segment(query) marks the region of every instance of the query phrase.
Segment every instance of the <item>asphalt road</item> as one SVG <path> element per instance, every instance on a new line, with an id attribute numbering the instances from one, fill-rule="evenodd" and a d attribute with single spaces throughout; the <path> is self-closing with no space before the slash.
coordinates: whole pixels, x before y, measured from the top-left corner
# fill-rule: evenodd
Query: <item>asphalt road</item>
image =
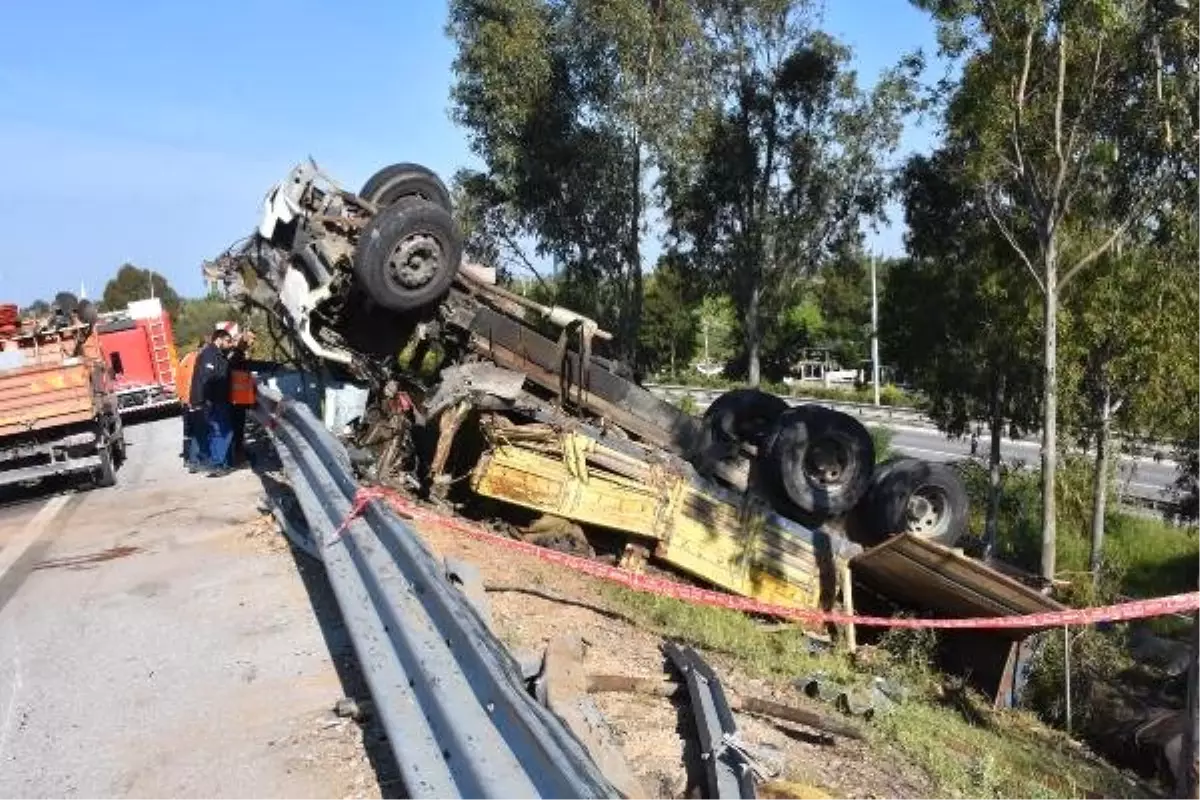
<path id="1" fill-rule="evenodd" d="M 892 447 L 898 452 L 931 461 L 950 462 L 970 457 L 970 438 L 952 439 L 935 430 L 914 427 L 890 425 L 883 423 L 868 423 L 893 430 Z M 1154 462 L 1152 458 L 1122 458 L 1118 465 L 1118 484 L 1123 496 L 1142 498 L 1148 500 L 1166 501 L 1168 497 L 1165 492 L 1177 478 L 1176 466 L 1170 462 Z M 1036 442 L 1004 439 L 1001 448 L 1003 460 L 1008 463 L 1019 461 L 1036 468 L 1040 462 L 1040 447 Z M 990 443 L 986 437 L 981 437 L 979 444 L 979 456 L 985 456 Z"/>
<path id="2" fill-rule="evenodd" d="M 188 474 L 178 461 L 179 420 L 167 419 L 127 428 L 129 457 L 114 488 L 31 498 L 0 498 L 0 796 L 40 797 L 169 796 L 244 797 L 379 796 L 374 771 L 367 766 L 360 729 L 329 713 L 334 703 L 348 692 L 348 651 L 343 630 L 316 599 L 324 573 L 287 549 L 256 511 L 263 484 L 250 470 L 212 479 Z"/>

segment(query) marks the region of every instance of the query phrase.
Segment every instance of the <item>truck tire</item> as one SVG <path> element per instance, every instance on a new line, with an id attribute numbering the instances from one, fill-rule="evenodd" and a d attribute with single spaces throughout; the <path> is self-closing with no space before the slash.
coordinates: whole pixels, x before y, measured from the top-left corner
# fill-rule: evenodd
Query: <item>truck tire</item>
<path id="1" fill-rule="evenodd" d="M 958 474 L 948 465 L 911 458 L 896 458 L 882 464 L 872 478 L 864 504 L 865 518 L 873 536 L 880 539 L 904 532 L 946 546 L 954 546 L 966 531 L 969 507 L 966 487 Z"/>
<path id="2" fill-rule="evenodd" d="M 404 197 L 419 196 L 442 207 L 448 211 L 453 211 L 449 192 L 441 180 L 434 172 L 423 166 L 411 163 L 399 163 L 385 167 L 374 174 L 364 184 L 358 195 L 381 208 L 393 204 Z"/>
<path id="3" fill-rule="evenodd" d="M 98 488 L 107 488 L 116 485 L 116 478 L 115 461 L 113 451 L 113 447 L 111 444 L 99 450 L 100 464 L 96 471 L 95 484 Z"/>
<path id="4" fill-rule="evenodd" d="M 439 205 L 417 197 L 408 197 L 379 211 L 363 229 L 357 245 L 353 262 L 355 275 L 366 292 L 378 305 L 395 312 L 411 311 L 434 303 L 448 290 L 460 266 L 463 246 L 462 236 L 449 212 Z"/>
<path id="5" fill-rule="evenodd" d="M 848 415 L 818 405 L 804 405 L 790 408 L 779 417 L 767 443 L 769 450 L 768 460 L 785 495 L 803 512 L 824 516 L 844 515 L 856 505 L 867 489 L 874 463 L 874 446 L 869 433 L 863 425 Z"/>
<path id="6" fill-rule="evenodd" d="M 699 450 L 701 459 L 705 461 L 725 459 L 735 454 L 742 442 L 760 447 L 778 419 L 790 407 L 782 398 L 756 389 L 735 389 L 719 395 L 703 414 Z"/>

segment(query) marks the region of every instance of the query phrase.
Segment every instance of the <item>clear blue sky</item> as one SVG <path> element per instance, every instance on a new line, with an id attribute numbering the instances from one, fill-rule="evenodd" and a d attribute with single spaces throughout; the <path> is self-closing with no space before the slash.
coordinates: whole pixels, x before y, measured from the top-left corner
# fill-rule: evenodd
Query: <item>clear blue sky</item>
<path id="1" fill-rule="evenodd" d="M 161 271 L 183 295 L 202 291 L 199 264 L 254 228 L 262 196 L 292 165 L 309 155 L 352 188 L 381 165 L 402 160 L 423 162 L 448 179 L 456 168 L 476 163 L 447 111 L 453 49 L 444 32 L 446 5 L 435 0 L 365 0 L 339 4 L 306 0 L 210 0 L 206 2 L 46 1 L 6 4 L 0 29 L 0 161 L 4 166 L 0 196 L 0 299 L 24 303 L 85 284 L 90 296 L 98 296 L 105 282 L 125 260 Z M 826 28 L 853 47 L 862 81 L 869 82 L 904 52 L 919 47 L 934 55 L 933 23 L 903 0 L 826 0 Z M 900 231 L 894 227 L 874 238 L 874 246 L 887 253 L 900 250 Z M 906 134 L 906 149 L 927 148 L 930 134 L 920 127 Z"/>

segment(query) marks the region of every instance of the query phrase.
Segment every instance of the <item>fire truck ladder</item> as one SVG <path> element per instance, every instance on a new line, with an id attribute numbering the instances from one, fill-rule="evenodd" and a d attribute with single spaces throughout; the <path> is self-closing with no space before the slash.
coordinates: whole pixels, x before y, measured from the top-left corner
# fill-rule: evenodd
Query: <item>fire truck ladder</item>
<path id="1" fill-rule="evenodd" d="M 160 384 L 174 391 L 176 387 L 175 365 L 172 353 L 172 346 L 166 334 L 163 318 L 159 316 L 146 320 L 147 328 L 151 346 L 151 354 L 155 374 Z"/>

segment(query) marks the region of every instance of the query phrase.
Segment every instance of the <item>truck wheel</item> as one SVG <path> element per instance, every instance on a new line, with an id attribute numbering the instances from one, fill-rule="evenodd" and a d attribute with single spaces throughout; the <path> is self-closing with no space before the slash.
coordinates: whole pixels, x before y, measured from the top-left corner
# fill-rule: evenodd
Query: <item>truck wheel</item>
<path id="1" fill-rule="evenodd" d="M 434 172 L 423 166 L 411 163 L 398 163 L 383 168 L 370 177 L 359 192 L 359 196 L 380 207 L 392 205 L 398 200 L 410 196 L 419 196 L 449 211 L 453 211 L 449 192 L 441 180 Z"/>
<path id="2" fill-rule="evenodd" d="M 115 465 L 112 444 L 99 450 L 100 465 L 97 469 L 96 480 L 96 486 L 100 488 L 113 487 L 116 483 Z"/>
<path id="3" fill-rule="evenodd" d="M 742 442 L 760 446 L 779 418 L 790 407 L 782 398 L 756 389 L 736 389 L 721 394 L 705 411 L 702 418 L 699 452 L 703 461 L 720 460 L 734 455 Z"/>
<path id="4" fill-rule="evenodd" d="M 911 458 L 898 458 L 884 463 L 872 478 L 865 502 L 866 519 L 875 536 L 882 538 L 900 533 L 906 533 L 947 546 L 954 546 L 966 531 L 968 515 L 968 499 L 965 486 L 957 473 L 945 464 L 927 462 Z"/>
<path id="5" fill-rule="evenodd" d="M 769 461 L 777 471 L 777 478 L 786 496 L 804 512 L 821 515 L 841 515 L 852 509 L 866 491 L 874 461 L 874 447 L 869 431 L 853 417 L 821 406 L 804 405 L 789 409 L 780 416 L 768 441 Z"/>
<path id="6" fill-rule="evenodd" d="M 365 290 L 377 304 L 392 311 L 411 311 L 434 303 L 447 291 L 460 266 L 463 246 L 462 236 L 446 208 L 420 198 L 410 197 L 383 209 L 370 220 L 361 233 L 354 257 L 354 272 Z"/>

